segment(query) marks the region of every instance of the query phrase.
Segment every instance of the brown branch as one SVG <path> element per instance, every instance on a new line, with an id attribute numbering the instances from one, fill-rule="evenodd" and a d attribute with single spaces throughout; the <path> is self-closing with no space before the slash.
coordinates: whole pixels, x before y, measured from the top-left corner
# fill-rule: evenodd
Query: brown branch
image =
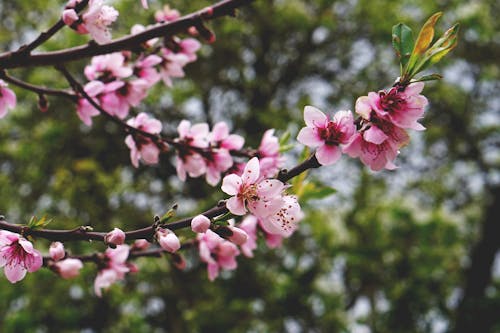
<path id="1" fill-rule="evenodd" d="M 223 0 L 212 6 L 182 17 L 174 21 L 156 25 L 141 32 L 133 35 L 127 35 L 112 41 L 108 43 L 99 45 L 92 41 L 85 45 L 75 47 L 57 51 L 34 54 L 19 54 L 19 52 L 9 52 L 0 54 L 0 68 L 4 69 L 35 66 L 51 66 L 103 54 L 126 50 L 131 50 L 136 48 L 143 43 L 154 38 L 171 36 L 185 31 L 192 26 L 198 26 L 205 20 L 209 20 L 228 15 L 234 16 L 236 8 L 252 3 L 254 0 Z"/>
<path id="2" fill-rule="evenodd" d="M 24 89 L 34 92 L 38 94 L 47 95 L 57 96 L 66 98 L 70 99 L 75 102 L 77 101 L 77 96 L 69 91 L 56 89 L 46 88 L 46 87 L 34 85 L 23 81 L 9 75 L 3 70 L 0 70 L 0 78 L 7 82 Z"/>
<path id="3" fill-rule="evenodd" d="M 96 240 L 104 242 L 105 232 L 97 232 L 87 231 L 87 228 L 81 227 L 71 230 L 30 229 L 29 227 L 23 225 L 11 224 L 0 217 L 0 229 L 6 230 L 26 236 L 38 237 L 50 240 L 65 241 Z M 306 160 L 288 171 L 282 169 L 277 178 L 284 183 L 309 169 L 313 168 L 317 168 L 321 166 L 318 162 L 314 155 L 313 155 Z M 126 240 L 145 239 L 152 239 L 157 226 L 156 223 L 150 226 L 140 229 L 125 232 Z M 220 201 L 217 205 L 199 214 L 210 218 L 214 218 L 220 216 L 229 212 L 224 201 Z M 193 217 L 187 217 L 174 222 L 165 224 L 159 227 L 175 230 L 186 228 L 190 226 Z"/>

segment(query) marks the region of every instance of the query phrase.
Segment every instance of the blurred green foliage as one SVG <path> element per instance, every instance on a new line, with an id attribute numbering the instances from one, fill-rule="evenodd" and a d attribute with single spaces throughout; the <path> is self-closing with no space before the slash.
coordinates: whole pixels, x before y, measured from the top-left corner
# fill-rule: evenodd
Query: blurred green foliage
<path id="1" fill-rule="evenodd" d="M 428 83 L 424 92 L 431 102 L 423 124 L 429 129 L 423 133 L 412 133 L 412 142 L 400 152 L 397 171 L 373 173 L 346 157 L 336 166 L 311 171 L 302 185 L 302 204 L 307 214 L 298 232 L 275 251 L 260 243 L 254 259 L 238 258 L 239 268 L 210 283 L 194 252 L 186 251 L 187 271 L 177 271 L 166 258 L 137 260 L 140 271 L 107 291 L 102 299 L 94 296 L 92 287 L 96 269 L 87 264 L 78 279 L 64 281 L 45 268 L 14 285 L 0 278 L 0 332 L 443 332 L 452 329 L 457 321 L 457 310 L 465 286 L 476 283 L 467 274 L 473 245 L 484 240 L 482 229 L 498 193 L 499 165 L 499 21 L 493 16 L 500 11 L 498 1 L 403 1 L 263 0 L 238 11 L 238 18 L 224 18 L 208 23 L 218 37 L 214 44 L 204 45 L 198 61 L 188 66 L 186 79 L 177 80 L 173 89 L 155 88 L 135 112 L 146 111 L 161 119 L 171 134 L 181 118 L 212 123 L 221 120 L 231 121 L 234 131 L 246 137 L 248 146 L 257 146 L 266 128 L 275 128 L 278 135 L 290 130 L 293 139 L 302 124 L 302 108 L 310 103 L 324 110 L 352 109 L 357 97 L 390 86 L 400 71 L 391 46 L 391 27 L 401 21 L 416 31 L 433 12 L 444 11 L 438 32 L 460 21 L 461 29 L 457 50 L 432 70 L 444 75 L 444 81 Z M 186 216 L 212 206 L 222 195 L 197 178 L 180 185 L 170 156 L 162 156 L 159 166 L 132 168 L 120 129 L 99 117 L 92 128 L 85 127 L 76 116 L 74 107 L 63 100 L 49 97 L 49 112 L 39 112 L 34 94 L 15 88 L 20 105 L 0 122 L 0 212 L 12 222 L 27 223 L 32 215 L 53 217 L 50 227 L 67 229 L 90 224 L 97 230 L 140 228 L 152 224 L 153 216 L 165 213 L 176 201 L 180 203 L 179 214 Z M 13 50 L 58 20 L 64 1 L 1 1 L 0 6 L 0 43 L 3 51 Z M 470 315 L 492 332 L 500 332 L 500 323 L 494 311 L 500 306 L 500 281 L 498 270 L 485 284 Z M 113 31 L 115 38 L 126 33 L 133 24 L 153 22 L 153 15 L 164 3 L 150 0 L 150 10 L 142 9 L 138 0 L 113 1 L 121 15 Z M 11 70 L 10 74 L 35 84 L 64 88 L 66 82 L 52 67 Z M 65 28 L 41 48 L 50 51 L 87 42 L 87 38 Z M 210 1 L 174 1 L 168 4 L 184 13 L 204 7 Z M 69 252 L 103 251 L 104 244 L 68 243 Z M 86 60 L 70 63 L 72 73 L 82 73 Z M 287 152 L 289 168 L 297 161 L 300 151 Z M 37 239 L 37 248 L 48 249 L 48 242 Z"/>

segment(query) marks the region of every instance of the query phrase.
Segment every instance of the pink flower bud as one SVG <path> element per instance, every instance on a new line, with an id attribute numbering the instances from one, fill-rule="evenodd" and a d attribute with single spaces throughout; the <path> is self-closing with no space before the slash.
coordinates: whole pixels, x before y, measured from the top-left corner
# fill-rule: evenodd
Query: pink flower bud
<path id="1" fill-rule="evenodd" d="M 205 216 L 203 215 L 199 215 L 195 217 L 194 217 L 191 222 L 191 227 L 194 232 L 198 233 L 202 233 L 206 232 L 209 228 L 211 223 L 210 224 L 210 220 Z"/>
<path id="2" fill-rule="evenodd" d="M 60 242 L 53 242 L 50 246 L 49 250 L 49 254 L 51 258 L 55 261 L 57 261 L 63 259 L 65 256 L 65 252 L 64 245 Z"/>
<path id="3" fill-rule="evenodd" d="M 245 244 L 248 239 L 248 237 L 247 233 L 243 230 L 239 228 L 231 226 L 227 227 L 232 231 L 232 235 L 227 239 L 229 240 L 233 243 L 237 245 L 241 245 Z"/>
<path id="4" fill-rule="evenodd" d="M 79 271 L 83 266 L 83 264 L 80 259 L 69 258 L 67 259 L 61 260 L 54 264 L 55 270 L 62 278 L 67 279 L 73 278 L 79 275 Z"/>
<path id="5" fill-rule="evenodd" d="M 146 250 L 148 247 L 149 249 L 150 244 L 146 239 L 138 239 L 133 243 L 132 250 Z"/>
<path id="6" fill-rule="evenodd" d="M 178 238 L 175 234 L 175 233 L 170 230 L 161 228 L 159 228 L 156 233 L 156 237 L 159 244 L 163 249 L 167 251 L 172 253 L 177 251 L 180 247 L 180 242 Z"/>
<path id="7" fill-rule="evenodd" d="M 107 233 L 104 239 L 105 243 L 115 245 L 120 245 L 124 243 L 126 237 L 125 233 L 121 230 L 117 228 L 114 228 L 111 232 Z"/>
<path id="8" fill-rule="evenodd" d="M 65 24 L 69 26 L 70 26 L 74 23 L 79 20 L 79 19 L 78 15 L 74 9 L 67 9 L 63 11 L 62 15 L 62 19 Z"/>

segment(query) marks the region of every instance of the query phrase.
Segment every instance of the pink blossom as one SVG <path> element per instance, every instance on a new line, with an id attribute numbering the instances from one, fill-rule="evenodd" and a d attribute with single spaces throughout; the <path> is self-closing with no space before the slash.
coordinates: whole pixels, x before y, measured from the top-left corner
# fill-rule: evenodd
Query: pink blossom
<path id="1" fill-rule="evenodd" d="M 138 239 L 136 240 L 135 240 L 132 246 L 132 249 L 130 250 L 145 250 L 149 248 L 150 244 L 146 239 Z"/>
<path id="2" fill-rule="evenodd" d="M 139 164 L 139 159 L 141 159 L 147 164 L 154 164 L 158 163 L 160 150 L 156 144 L 149 139 L 139 134 L 129 135 L 125 138 L 125 142 L 130 149 L 130 156 L 132 164 L 137 168 Z M 141 113 L 136 117 L 128 120 L 127 124 L 142 131 L 153 134 L 158 134 L 161 132 L 162 126 L 161 122 L 153 118 L 150 118 L 146 113 Z"/>
<path id="3" fill-rule="evenodd" d="M 178 40 L 179 52 L 187 57 L 188 62 L 192 62 L 196 61 L 197 57 L 196 53 L 201 47 L 201 45 L 199 41 L 195 39 L 191 38 L 187 38 L 179 41 Z"/>
<path id="4" fill-rule="evenodd" d="M 283 191 L 284 185 L 280 180 L 272 179 L 260 180 L 260 170 L 258 158 L 254 157 L 246 165 L 241 177 L 235 174 L 231 174 L 224 177 L 221 189 L 232 197 L 227 200 L 226 205 L 230 212 L 236 215 L 244 215 L 247 211 L 246 206 L 255 215 L 259 217 L 264 217 L 272 214 L 279 210 L 282 204 L 281 192 Z"/>
<path id="5" fill-rule="evenodd" d="M 61 242 L 55 241 L 57 242 L 52 242 L 49 248 L 49 254 L 51 258 L 55 261 L 58 261 L 64 258 L 66 254 L 65 251 L 64 246 Z"/>
<path id="6" fill-rule="evenodd" d="M 125 245 L 118 245 L 115 249 L 109 248 L 104 253 L 105 268 L 99 271 L 94 282 L 94 290 L 97 296 L 101 297 L 102 295 L 101 289 L 110 287 L 111 285 L 120 280 L 124 279 L 126 273 L 130 272 L 130 266 L 126 263 L 129 253 L 129 246 Z"/>
<path id="7" fill-rule="evenodd" d="M 119 14 L 117 10 L 110 6 L 104 5 L 102 0 L 90 0 L 88 6 L 87 12 L 82 15 L 82 19 L 84 23 L 86 29 L 90 34 L 95 41 L 99 44 L 103 44 L 111 41 L 111 34 L 108 28 L 108 26 L 116 20 Z"/>
<path id="8" fill-rule="evenodd" d="M 86 66 L 84 70 L 85 76 L 90 80 L 100 80 L 105 82 L 109 82 L 119 78 L 127 78 L 133 74 L 132 68 L 126 65 L 124 55 L 120 52 L 112 53 L 98 56 L 94 56 L 91 61 L 91 64 Z"/>
<path id="9" fill-rule="evenodd" d="M 57 262 L 53 265 L 53 268 L 57 274 L 59 274 L 62 278 L 67 279 L 73 278 L 79 275 L 80 272 L 79 272 L 82 267 L 83 269 L 83 264 L 81 260 L 73 258 L 69 258 L 67 259 L 61 260 Z"/>
<path id="10" fill-rule="evenodd" d="M 359 157 L 362 162 L 373 170 L 378 171 L 384 168 L 391 170 L 396 168 L 393 162 L 399 152 L 399 148 L 407 144 L 409 140 L 407 132 L 389 121 L 379 117 L 376 112 L 371 112 L 368 119 L 363 119 L 360 131 L 352 139 L 350 143 L 344 146 L 343 151 L 352 157 Z"/>
<path id="11" fill-rule="evenodd" d="M 206 263 L 207 263 L 207 268 L 209 280 L 213 281 L 218 276 L 220 268 L 230 270 L 237 268 L 236 256 L 240 253 L 236 245 L 222 238 L 211 230 L 207 230 L 204 234 L 198 234 L 197 239 L 199 243 L 199 251 L 200 259 Z"/>
<path id="12" fill-rule="evenodd" d="M 179 145 L 179 149 L 177 150 L 176 167 L 178 177 L 185 182 L 187 173 L 191 177 L 198 177 L 205 173 L 207 169 L 207 166 L 204 158 L 199 154 L 193 151 L 192 147 L 195 148 L 208 148 L 209 144 L 208 138 L 209 132 L 208 124 L 204 123 L 198 123 L 191 126 L 190 122 L 186 120 L 182 120 L 178 126 L 179 137 L 175 139 Z"/>
<path id="13" fill-rule="evenodd" d="M 288 195 L 283 197 L 283 204 L 279 210 L 275 213 L 266 217 L 261 219 L 261 226 L 267 233 L 284 237 L 289 237 L 297 229 L 299 221 L 303 218 L 303 213 L 297 200 L 295 196 Z"/>
<path id="14" fill-rule="evenodd" d="M 240 246 L 241 250 L 246 257 L 253 257 L 253 252 L 257 247 L 257 230 L 258 220 L 255 216 L 250 214 L 244 218 L 239 226 L 241 229 L 245 231 L 248 237 L 245 243 Z"/>
<path id="15" fill-rule="evenodd" d="M 160 228 L 158 228 L 155 235 L 157 241 L 162 248 L 167 251 L 173 253 L 180 249 L 181 245 L 179 240 L 177 236 L 176 236 L 174 232 L 168 229 Z"/>
<path id="16" fill-rule="evenodd" d="M 425 107 L 428 103 L 426 97 L 420 94 L 424 87 L 424 82 L 416 82 L 404 87 L 397 85 L 389 90 L 389 92 L 383 91 L 376 92 L 371 92 L 366 96 L 359 97 L 356 102 L 356 113 L 360 114 L 365 119 L 370 119 L 371 112 L 375 112 L 377 116 L 388 121 L 401 128 L 407 129 L 424 130 L 425 128 L 416 121 L 423 117 Z"/>
<path id="17" fill-rule="evenodd" d="M 153 85 L 159 81 L 161 77 L 157 70 L 154 67 L 162 62 L 164 60 L 162 58 L 156 55 L 151 55 L 139 60 L 135 64 L 135 68 L 134 73 L 140 78 L 146 81 L 149 87 Z"/>
<path id="18" fill-rule="evenodd" d="M 159 10 L 155 12 L 155 18 L 157 22 L 162 22 L 160 23 L 166 22 L 170 22 L 175 20 L 179 18 L 181 16 L 180 15 L 179 11 L 175 9 L 171 9 L 168 5 L 164 5 L 163 10 Z"/>
<path id="19" fill-rule="evenodd" d="M 237 245 L 241 245 L 245 244 L 248 239 L 248 235 L 247 234 L 244 230 L 237 227 L 232 226 L 228 226 L 229 230 L 232 232 L 232 236 L 227 237 L 228 240 Z"/>
<path id="20" fill-rule="evenodd" d="M 202 233 L 206 232 L 209 228 L 211 224 L 210 219 L 203 215 L 198 215 L 192 219 L 191 224 L 191 228 L 194 232 L 198 233 Z"/>
<path id="21" fill-rule="evenodd" d="M 141 0 L 141 5 L 142 3 L 143 8 L 148 9 L 148 4 L 147 0 Z"/>
<path id="22" fill-rule="evenodd" d="M 185 76 L 183 68 L 189 61 L 189 57 L 184 54 L 180 53 L 174 53 L 170 50 L 162 47 L 162 55 L 163 61 L 160 67 L 160 74 L 162 78 L 165 85 L 171 88 L 172 84 L 172 78 L 181 78 Z"/>
<path id="23" fill-rule="evenodd" d="M 85 98 L 81 97 L 78 101 L 77 106 L 77 113 L 78 117 L 82 120 L 82 122 L 88 126 L 92 126 L 92 118 L 100 114 L 98 110 Z M 98 104 L 95 97 L 101 93 L 104 89 L 105 85 L 100 81 L 89 81 L 84 87 L 85 92 Z"/>
<path id="24" fill-rule="evenodd" d="M 339 160 L 342 152 L 338 145 L 347 144 L 356 131 L 351 111 L 337 111 L 331 120 L 320 110 L 311 106 L 304 107 L 304 117 L 307 127 L 302 128 L 297 136 L 298 141 L 307 146 L 312 147 L 317 147 L 315 155 L 319 163 L 323 165 L 331 165 Z"/>
<path id="25" fill-rule="evenodd" d="M 104 238 L 104 241 L 106 244 L 119 245 L 123 244 L 125 240 L 126 236 L 124 232 L 120 229 L 118 228 L 114 228 L 111 232 L 107 233 Z"/>
<path id="26" fill-rule="evenodd" d="M 244 139 L 242 136 L 235 134 L 230 134 L 228 126 L 225 122 L 219 122 L 214 125 L 210 134 L 209 135 L 209 140 L 212 146 L 226 149 L 227 150 L 239 150 L 243 147 L 244 143 Z"/>
<path id="27" fill-rule="evenodd" d="M 43 261 L 40 252 L 33 248 L 32 243 L 21 236 L 17 234 L 6 231 L 0 231 L 0 267 L 4 267 L 4 273 L 6 277 L 11 283 L 15 283 L 21 280 L 25 277 L 27 271 L 31 273 L 37 271 L 42 265 Z"/>
<path id="28" fill-rule="evenodd" d="M 274 129 L 268 129 L 264 134 L 261 141 L 260 145 L 258 149 L 258 153 L 260 164 L 261 173 L 264 178 L 268 178 L 273 177 L 278 173 L 283 164 L 284 160 L 280 153 L 280 147 L 278 138 L 274 134 Z"/>
<path id="29" fill-rule="evenodd" d="M 283 236 L 275 234 L 267 234 L 266 232 L 266 244 L 268 247 L 268 248 L 272 249 L 276 248 L 281 247 L 283 239 Z"/>
<path id="30" fill-rule="evenodd" d="M 0 118 L 4 118 L 7 113 L 8 109 L 12 109 L 15 108 L 16 104 L 16 95 L 11 89 L 7 88 L 7 84 L 2 80 L 0 78 Z"/>
<path id="31" fill-rule="evenodd" d="M 233 159 L 230 154 L 230 150 L 237 150 L 241 149 L 244 143 L 243 137 L 235 134 L 229 134 L 229 130 L 227 124 L 223 122 L 219 122 L 214 125 L 211 133 L 208 135 L 211 150 L 204 155 L 207 168 L 206 173 L 206 179 L 208 184 L 215 186 L 220 181 L 221 173 L 227 171 L 233 164 Z"/>

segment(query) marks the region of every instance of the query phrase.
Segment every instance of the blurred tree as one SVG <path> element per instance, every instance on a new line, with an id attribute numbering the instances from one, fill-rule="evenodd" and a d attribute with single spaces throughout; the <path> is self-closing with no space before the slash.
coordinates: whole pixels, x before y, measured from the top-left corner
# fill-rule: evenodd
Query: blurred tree
<path id="1" fill-rule="evenodd" d="M 211 23 L 218 42 L 203 47 L 199 61 L 188 66 L 186 79 L 178 80 L 172 89 L 154 89 L 141 109 L 169 122 L 166 130 L 173 133 L 178 120 L 187 117 L 194 121 L 231 120 L 235 130 L 246 137 L 249 145 L 256 146 L 266 128 L 298 133 L 304 105 L 312 104 L 325 110 L 352 109 L 357 97 L 391 85 L 398 72 L 390 39 L 391 26 L 401 21 L 415 29 L 433 12 L 444 11 L 441 28 L 459 20 L 462 29 L 458 49 L 434 71 L 445 74 L 443 81 L 428 84 L 425 93 L 431 102 L 424 123 L 428 130 L 414 135 L 398 158 L 399 170 L 373 173 L 346 158 L 331 168 L 311 172 L 311 183 L 336 187 L 336 194 L 303 203 L 308 214 L 299 231 L 278 250 L 268 250 L 261 243 L 253 261 L 240 257 L 238 270 L 209 283 L 203 265 L 196 264 L 196 256 L 188 251 L 190 265 L 180 273 L 165 260 L 139 259 L 140 271 L 98 299 L 91 292 L 95 270 L 88 266 L 77 280 L 63 281 L 44 269 L 13 286 L 1 279 L 0 327 L 2 332 L 351 332 L 500 332 L 497 316 L 500 300 L 500 273 L 492 268 L 500 245 L 497 213 L 499 205 L 499 94 L 499 23 L 492 14 L 500 12 L 496 1 L 430 1 L 395 1 L 261 0 L 239 11 L 238 19 L 225 18 Z M 162 214 L 175 202 L 180 202 L 180 216 L 208 207 L 221 198 L 198 178 L 179 185 L 170 159 L 164 155 L 158 167 L 132 168 L 119 128 L 97 117 L 91 129 L 83 126 L 66 100 L 51 98 L 48 113 L 38 112 L 34 94 L 16 89 L 20 106 L 0 123 L 0 211 L 12 221 L 27 221 L 32 214 L 53 216 L 52 228 L 69 228 L 88 224 L 105 231 L 115 226 L 142 227 L 151 224 L 153 214 Z M 3 50 L 12 50 L 55 22 L 63 5 L 59 1 L 0 2 L 0 39 Z M 112 34 L 117 38 L 135 23 L 153 22 L 153 12 L 163 5 L 158 1 L 149 1 L 151 10 L 142 10 L 138 0 L 128 0 L 115 3 L 121 14 Z M 63 78 L 52 68 L 31 68 L 12 71 L 26 81 L 53 87 L 65 87 Z M 65 29 L 43 47 L 52 50 L 86 42 L 86 38 Z M 170 5 L 185 14 L 211 2 L 201 1 L 172 1 Z M 80 74 L 87 61 L 72 62 L 71 69 Z M 69 246 L 75 252 L 89 248 L 90 244 L 74 243 Z M 300 153 L 292 149 L 290 161 Z"/>

